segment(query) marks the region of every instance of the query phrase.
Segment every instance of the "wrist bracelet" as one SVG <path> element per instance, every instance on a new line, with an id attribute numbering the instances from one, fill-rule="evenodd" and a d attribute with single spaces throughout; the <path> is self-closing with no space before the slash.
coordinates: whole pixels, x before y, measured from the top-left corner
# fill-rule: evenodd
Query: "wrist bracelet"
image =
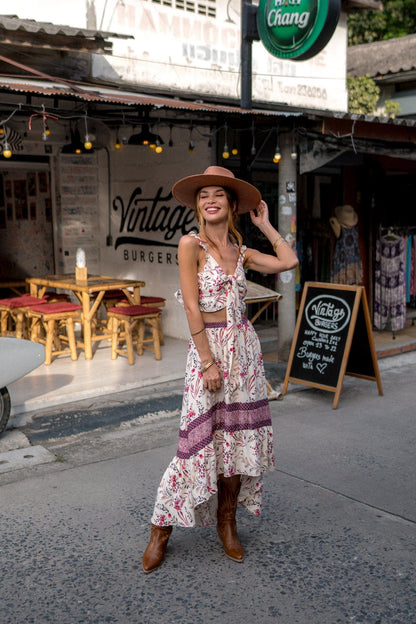
<path id="1" fill-rule="evenodd" d="M 202 333 L 205 329 L 205 327 L 203 327 L 203 328 L 195 332 L 191 333 L 191 336 L 194 336 L 200 333 Z"/>
<path id="2" fill-rule="evenodd" d="M 213 365 L 216 363 L 214 362 L 216 361 L 212 360 L 207 364 L 205 365 L 201 368 L 201 372 L 204 373 Z"/>
<path id="3" fill-rule="evenodd" d="M 276 252 L 279 246 L 287 241 L 282 237 L 281 237 L 275 241 L 272 246 L 273 246 L 274 251 Z"/>

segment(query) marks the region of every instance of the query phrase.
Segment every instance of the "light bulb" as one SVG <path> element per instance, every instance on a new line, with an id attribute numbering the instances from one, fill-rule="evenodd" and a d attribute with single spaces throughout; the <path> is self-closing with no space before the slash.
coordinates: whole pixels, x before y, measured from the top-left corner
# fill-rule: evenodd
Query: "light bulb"
<path id="1" fill-rule="evenodd" d="M 232 155 L 234 156 L 238 155 L 238 148 L 235 146 L 234 145 L 231 151 Z"/>
<path id="2" fill-rule="evenodd" d="M 12 156 L 12 152 L 8 143 L 6 141 L 4 146 L 3 153 L 4 158 L 9 158 Z"/>
<path id="3" fill-rule="evenodd" d="M 297 158 L 297 153 L 296 151 L 292 151 L 290 155 L 290 156 L 292 160 L 296 160 Z"/>
<path id="4" fill-rule="evenodd" d="M 116 141 L 114 145 L 115 149 L 119 150 L 120 148 L 121 150 L 121 144 L 119 139 L 117 136 Z"/>
<path id="5" fill-rule="evenodd" d="M 193 141 L 191 139 L 189 142 L 188 148 L 188 152 L 191 153 L 194 151 L 195 145 Z"/>
<path id="6" fill-rule="evenodd" d="M 228 159 L 230 155 L 228 145 L 226 144 L 225 143 L 222 155 L 223 160 L 224 159 Z"/>
<path id="7" fill-rule="evenodd" d="M 92 149 L 92 142 L 91 142 L 89 137 L 88 134 L 85 136 L 84 143 L 84 147 L 87 151 L 88 150 Z"/>
<path id="8" fill-rule="evenodd" d="M 155 152 L 159 154 L 162 153 L 163 149 L 162 145 L 161 145 L 159 140 L 156 140 Z"/>
<path id="9" fill-rule="evenodd" d="M 277 149 L 274 155 L 273 160 L 273 161 L 275 164 L 279 163 L 281 159 L 281 155 L 279 151 Z"/>

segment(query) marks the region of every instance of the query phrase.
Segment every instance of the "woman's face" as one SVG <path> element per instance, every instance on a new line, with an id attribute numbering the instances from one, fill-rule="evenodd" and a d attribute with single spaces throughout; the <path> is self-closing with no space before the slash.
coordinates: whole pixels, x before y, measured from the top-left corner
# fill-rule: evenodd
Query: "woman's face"
<path id="1" fill-rule="evenodd" d="M 197 205 L 203 219 L 208 223 L 217 223 L 224 220 L 228 220 L 228 216 L 230 208 L 229 200 L 226 192 L 224 188 L 219 186 L 207 186 L 202 188 L 201 188 L 197 196 Z"/>

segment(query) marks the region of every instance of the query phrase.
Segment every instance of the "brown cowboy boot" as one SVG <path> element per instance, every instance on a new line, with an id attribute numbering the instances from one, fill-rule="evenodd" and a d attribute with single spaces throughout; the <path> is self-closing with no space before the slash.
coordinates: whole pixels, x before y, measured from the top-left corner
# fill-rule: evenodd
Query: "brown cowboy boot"
<path id="1" fill-rule="evenodd" d="M 217 532 L 222 542 L 227 556 L 237 562 L 242 562 L 244 555 L 244 551 L 237 533 L 237 527 L 235 518 L 237 506 L 237 499 L 241 484 L 240 481 L 240 475 L 236 475 L 232 477 L 226 478 L 219 474 L 218 487 Z"/>
<path id="2" fill-rule="evenodd" d="M 149 573 L 161 565 L 166 551 L 168 540 L 172 532 L 172 526 L 160 527 L 152 524 L 151 529 L 151 538 L 143 556 L 142 563 L 144 573 Z"/>

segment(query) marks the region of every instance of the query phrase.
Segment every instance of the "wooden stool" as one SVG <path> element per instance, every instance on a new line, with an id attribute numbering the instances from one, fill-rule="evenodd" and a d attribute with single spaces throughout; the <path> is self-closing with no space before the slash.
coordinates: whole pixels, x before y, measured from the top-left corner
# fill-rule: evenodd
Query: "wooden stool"
<path id="1" fill-rule="evenodd" d="M 161 297 L 151 296 L 140 296 L 140 305 L 147 307 L 156 307 L 161 308 L 165 306 L 166 299 Z M 159 337 L 161 346 L 165 345 L 164 344 L 164 339 L 161 322 L 161 316 L 158 321 Z M 125 306 L 131 305 L 128 301 L 125 296 L 118 299 L 114 305 L 119 306 Z M 111 331 L 111 324 L 109 328 Z"/>
<path id="2" fill-rule="evenodd" d="M 26 294 L 21 295 L 21 296 L 0 300 L 0 318 L 1 336 L 3 337 L 9 334 L 13 335 L 17 338 L 21 339 L 27 337 L 26 313 L 28 306 L 36 304 L 44 304 L 47 300 L 45 297 L 39 298 Z"/>
<path id="3" fill-rule="evenodd" d="M 127 355 L 129 364 L 134 364 L 134 354 L 133 345 L 136 344 L 137 355 L 142 355 L 144 349 L 154 350 L 155 360 L 161 360 L 161 354 L 159 328 L 161 310 L 157 308 L 138 305 L 131 305 L 129 306 L 115 307 L 108 309 L 108 317 L 111 322 L 112 340 L 111 359 L 116 359 L 118 354 L 123 355 Z M 151 327 L 151 337 L 145 338 L 145 332 L 146 326 Z M 126 349 L 122 349 L 120 345 L 124 340 L 126 344 Z M 153 346 L 148 346 L 149 342 Z"/>
<path id="4" fill-rule="evenodd" d="M 77 354 L 74 327 L 74 320 L 81 320 L 80 310 L 83 306 L 67 302 L 57 302 L 53 303 L 47 303 L 40 305 L 31 305 L 27 311 L 27 315 L 31 320 L 30 340 L 39 342 L 45 345 L 45 365 L 51 364 L 52 358 L 56 356 L 69 353 L 73 361 L 77 360 Z M 62 343 L 69 345 L 64 349 Z M 67 333 L 62 333 L 64 328 Z M 44 329 L 44 335 L 41 334 Z"/>
<path id="5" fill-rule="evenodd" d="M 161 297 L 151 296 L 141 296 L 140 300 L 140 304 L 146 307 L 155 307 L 161 308 L 165 306 L 166 299 Z M 163 334 L 161 320 L 161 316 L 159 319 L 159 323 L 158 327 L 159 331 L 160 343 L 163 347 L 164 343 L 164 338 Z"/>

